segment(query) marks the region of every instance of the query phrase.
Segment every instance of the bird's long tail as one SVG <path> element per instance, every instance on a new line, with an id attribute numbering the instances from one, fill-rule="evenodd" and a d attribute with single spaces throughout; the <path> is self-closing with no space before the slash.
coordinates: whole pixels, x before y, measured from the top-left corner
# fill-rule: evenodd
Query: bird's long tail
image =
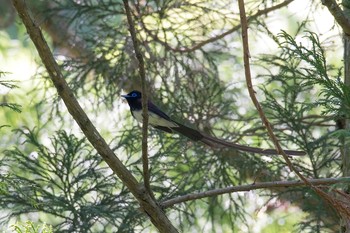
<path id="1" fill-rule="evenodd" d="M 247 146 L 237 144 L 213 137 L 200 132 L 197 130 L 188 127 L 184 125 L 177 123 L 178 127 L 172 127 L 171 129 L 195 141 L 200 141 L 207 145 L 211 147 L 218 148 L 235 148 L 235 149 L 247 152 L 268 155 L 279 155 L 279 153 L 274 149 L 264 149 Z M 302 156 L 306 154 L 304 151 L 290 150 L 284 150 L 284 151 L 287 155 L 296 156 Z"/>

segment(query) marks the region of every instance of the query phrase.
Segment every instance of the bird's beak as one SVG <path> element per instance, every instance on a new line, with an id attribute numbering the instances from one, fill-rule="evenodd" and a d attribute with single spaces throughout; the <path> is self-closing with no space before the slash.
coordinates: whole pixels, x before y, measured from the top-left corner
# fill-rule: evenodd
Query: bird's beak
<path id="1" fill-rule="evenodd" d="M 128 95 L 120 95 L 125 98 L 131 97 Z"/>

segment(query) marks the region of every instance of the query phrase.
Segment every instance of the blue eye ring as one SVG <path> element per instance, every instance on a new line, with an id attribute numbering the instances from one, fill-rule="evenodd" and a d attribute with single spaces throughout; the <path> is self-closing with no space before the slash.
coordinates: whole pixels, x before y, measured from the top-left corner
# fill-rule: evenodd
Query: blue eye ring
<path id="1" fill-rule="evenodd" d="M 137 97 L 137 93 L 132 93 L 131 97 L 132 96 L 133 97 Z"/>

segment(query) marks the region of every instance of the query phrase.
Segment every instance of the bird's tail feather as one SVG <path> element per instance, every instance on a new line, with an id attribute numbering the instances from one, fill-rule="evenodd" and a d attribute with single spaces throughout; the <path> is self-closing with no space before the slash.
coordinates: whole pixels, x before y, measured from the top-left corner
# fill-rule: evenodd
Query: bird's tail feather
<path id="1" fill-rule="evenodd" d="M 237 149 L 243 151 L 268 155 L 279 155 L 279 153 L 274 149 L 265 149 L 247 146 L 242 145 L 230 142 L 224 140 L 218 139 L 214 137 L 206 135 L 203 135 L 203 138 L 200 140 L 204 143 L 209 145 L 213 144 L 213 142 L 217 143 L 220 147 L 229 147 Z M 284 150 L 284 151 L 287 155 L 296 156 L 303 156 L 307 154 L 303 151 L 291 150 Z"/>
<path id="2" fill-rule="evenodd" d="M 279 153 L 274 149 L 264 149 L 241 145 L 220 139 L 207 135 L 204 134 L 198 131 L 183 125 L 176 122 L 177 126 L 179 127 L 173 127 L 172 130 L 176 131 L 181 134 L 195 141 L 200 141 L 211 147 L 218 148 L 234 148 L 239 150 L 253 153 L 257 153 L 267 155 L 278 155 Z M 284 150 L 284 151 L 287 155 L 296 156 L 303 156 L 306 154 L 304 151 L 290 150 Z"/>

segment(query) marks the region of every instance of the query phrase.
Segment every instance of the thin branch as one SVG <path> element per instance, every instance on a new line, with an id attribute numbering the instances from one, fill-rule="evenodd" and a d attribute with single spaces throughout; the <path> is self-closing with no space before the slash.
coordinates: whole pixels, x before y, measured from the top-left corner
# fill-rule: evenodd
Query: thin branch
<path id="1" fill-rule="evenodd" d="M 343 30 L 345 34 L 350 35 L 350 20 L 349 16 L 347 16 L 337 3 L 335 0 L 322 0 L 322 4 L 326 6 L 331 14 L 332 14 L 337 23 L 340 25 Z"/>
<path id="2" fill-rule="evenodd" d="M 51 80 L 56 88 L 59 95 L 64 102 L 68 110 L 83 132 L 92 145 L 102 157 L 104 160 L 113 171 L 123 182 L 138 201 L 142 209 L 147 213 L 153 224 L 157 227 L 160 232 L 168 233 L 169 232 L 178 232 L 158 205 L 145 189 L 143 185 L 139 183 L 129 170 L 127 169 L 117 157 L 96 129 L 74 96 L 57 64 L 43 35 L 40 29 L 33 20 L 25 3 L 25 0 L 12 0 L 13 4 L 26 28 L 28 33 L 36 48 L 42 61 L 46 68 Z"/>
<path id="3" fill-rule="evenodd" d="M 148 159 L 148 146 L 147 142 L 148 136 L 148 98 L 146 86 L 146 75 L 144 62 L 142 53 L 139 46 L 139 42 L 137 38 L 133 20 L 128 0 L 123 0 L 125 10 L 128 22 L 130 34 L 133 42 L 133 45 L 136 57 L 138 61 L 139 75 L 140 75 L 142 92 L 142 114 L 143 118 L 142 131 L 142 154 L 143 170 L 144 184 L 146 189 L 153 198 L 154 196 L 150 186 L 149 162 Z"/>
<path id="4" fill-rule="evenodd" d="M 241 20 L 242 30 L 243 50 L 243 54 L 245 73 L 246 81 L 249 94 L 251 99 L 255 106 L 264 125 L 268 132 L 269 136 L 274 144 L 277 151 L 282 154 L 286 161 L 289 168 L 293 171 L 295 170 L 290 160 L 281 147 L 278 140 L 274 134 L 270 123 L 265 115 L 259 102 L 256 97 L 252 82 L 250 70 L 250 64 L 249 59 L 250 57 L 248 41 L 248 31 L 247 33 L 248 24 L 246 16 L 244 3 L 243 0 L 238 0 Z M 296 171 L 300 176 L 301 180 L 306 180 L 306 178 Z"/>
<path id="5" fill-rule="evenodd" d="M 295 172 L 296 175 L 306 184 L 311 188 L 319 195 L 323 198 L 332 206 L 340 212 L 350 217 L 350 210 L 336 200 L 331 197 L 324 191 L 316 187 L 306 178 L 295 168 L 285 152 L 282 148 L 277 138 L 272 129 L 271 125 L 263 111 L 261 106 L 255 94 L 253 87 L 250 70 L 250 64 L 249 59 L 250 57 L 248 39 L 248 25 L 245 10 L 244 0 L 238 0 L 239 9 L 240 13 L 242 29 L 243 52 L 243 56 L 245 72 L 246 81 L 248 90 L 250 97 L 256 108 L 262 121 L 266 128 L 269 136 L 275 147 L 278 152 L 282 155 L 291 171 Z"/>
<path id="6" fill-rule="evenodd" d="M 151 37 L 156 41 L 162 45 L 167 49 L 174 52 L 178 52 L 183 53 L 192 52 L 198 49 L 199 49 L 207 44 L 214 42 L 223 38 L 228 35 L 233 33 L 241 28 L 241 24 L 239 24 L 235 26 L 229 30 L 223 33 L 216 36 L 203 41 L 196 44 L 191 47 L 186 48 L 186 47 L 182 48 L 182 47 L 178 48 L 178 47 L 174 48 L 166 42 L 158 38 L 157 34 L 154 34 L 149 30 L 141 19 L 141 23 L 142 27 L 149 35 Z M 276 5 L 262 10 L 258 10 L 255 14 L 247 18 L 248 22 L 252 21 L 262 15 L 265 15 L 273 11 L 281 8 L 286 6 L 295 0 L 288 0 Z"/>
<path id="7" fill-rule="evenodd" d="M 253 190 L 263 189 L 280 188 L 284 188 L 305 186 L 306 185 L 303 181 L 299 180 L 300 181 L 279 181 L 265 182 L 249 184 L 250 185 L 233 186 L 220 189 L 210 190 L 204 192 L 196 193 L 189 194 L 177 197 L 167 200 L 161 202 L 161 206 L 166 208 L 170 207 L 174 205 L 189 201 L 210 197 L 216 196 L 224 194 L 239 192 L 245 192 Z M 315 185 L 331 185 L 339 183 L 346 183 L 350 182 L 350 177 L 342 177 L 340 178 L 334 178 L 312 179 L 307 180 L 312 184 Z"/>

